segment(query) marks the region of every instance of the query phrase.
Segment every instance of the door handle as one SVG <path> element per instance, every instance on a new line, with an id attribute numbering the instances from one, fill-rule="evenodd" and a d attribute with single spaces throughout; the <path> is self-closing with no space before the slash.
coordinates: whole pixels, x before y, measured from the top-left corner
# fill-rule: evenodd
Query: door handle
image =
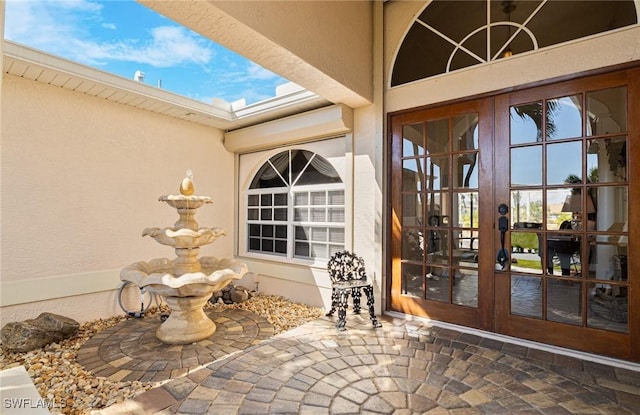
<path id="1" fill-rule="evenodd" d="M 505 216 L 508 212 L 508 208 L 506 204 L 501 204 L 498 209 L 501 216 L 498 219 L 498 229 L 500 232 L 500 237 L 501 247 L 498 251 L 496 259 L 504 271 L 509 261 L 509 254 L 505 247 L 505 235 L 508 230 L 509 226 L 509 219 Z"/>

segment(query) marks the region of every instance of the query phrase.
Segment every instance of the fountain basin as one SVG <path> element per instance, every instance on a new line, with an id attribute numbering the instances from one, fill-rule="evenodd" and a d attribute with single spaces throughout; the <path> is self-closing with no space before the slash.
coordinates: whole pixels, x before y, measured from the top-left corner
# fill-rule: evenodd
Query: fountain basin
<path id="1" fill-rule="evenodd" d="M 152 228 L 147 228 L 143 231 L 142 236 L 150 236 L 158 243 L 175 248 L 189 248 L 198 247 L 210 244 L 221 236 L 225 236 L 226 232 L 217 227 L 213 228 L 202 228 L 195 230 L 184 228 L 179 229 L 167 228 L 160 228 L 154 227 Z"/>
<path id="2" fill-rule="evenodd" d="M 191 296 L 200 296 L 219 291 L 235 279 L 240 279 L 248 270 L 246 264 L 227 258 L 203 257 L 198 260 L 201 268 L 201 272 L 191 272 L 176 276 L 175 261 L 167 258 L 157 258 L 147 262 L 142 261 L 136 262 L 123 269 L 120 274 L 120 280 L 129 281 L 140 287 L 146 287 L 153 293 L 167 297 L 172 296 L 186 297 Z"/>
<path id="3" fill-rule="evenodd" d="M 141 287 L 145 287 L 151 292 L 164 297 L 172 311 L 169 317 L 156 331 L 156 336 L 166 344 L 186 344 L 202 340 L 212 335 L 216 331 L 215 323 L 209 319 L 203 311 L 203 307 L 214 292 L 220 290 L 236 279 L 240 279 L 248 270 L 245 264 L 228 258 L 202 257 L 197 261 L 201 271 L 181 274 L 175 270 L 180 268 L 178 261 L 165 258 L 157 258 L 147 262 L 142 261 L 136 262 L 123 269 L 120 274 L 120 280 L 129 281 Z"/>
<path id="4" fill-rule="evenodd" d="M 164 202 L 173 207 L 177 209 L 197 209 L 201 207 L 205 204 L 213 203 L 212 199 L 208 196 L 186 195 L 164 195 L 160 196 L 158 200 Z"/>

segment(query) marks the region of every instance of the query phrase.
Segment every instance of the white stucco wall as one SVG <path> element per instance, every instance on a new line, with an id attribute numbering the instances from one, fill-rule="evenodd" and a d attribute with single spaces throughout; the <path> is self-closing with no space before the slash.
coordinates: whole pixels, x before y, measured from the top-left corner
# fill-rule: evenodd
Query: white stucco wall
<path id="1" fill-rule="evenodd" d="M 349 112 L 336 112 L 329 109 L 313 111 L 227 134 L 228 140 L 241 141 L 246 137 L 253 137 L 256 143 L 253 152 L 239 156 L 238 171 L 238 207 L 243 210 L 241 201 L 245 190 L 257 171 L 268 158 L 286 148 L 301 148 L 318 153 L 332 163 L 341 176 L 345 185 L 345 226 L 346 234 L 345 247 L 356 252 L 365 259 L 368 275 L 374 281 L 377 313 L 381 313 L 383 288 L 382 273 L 382 259 L 380 250 L 382 227 L 381 201 L 382 183 L 376 179 L 376 168 L 381 169 L 381 117 L 377 106 L 372 105 Z M 295 301 L 326 308 L 330 306 L 331 287 L 325 262 L 307 263 L 300 261 L 283 261 L 276 257 L 246 253 L 245 245 L 246 235 L 244 230 L 246 214 L 238 210 L 238 252 L 243 262 L 247 263 L 252 273 L 239 283 L 254 289 L 257 281 L 259 290 L 264 293 L 282 295 Z M 342 137 L 328 138 L 325 132 L 336 122 L 318 122 L 318 112 L 333 114 L 348 131 Z M 283 135 L 285 126 L 301 134 L 296 137 L 291 137 L 291 146 L 280 143 L 278 148 L 270 148 L 268 138 L 274 135 Z M 294 129 L 300 123 L 307 125 L 305 129 Z M 310 142 L 307 137 L 320 137 Z M 258 143 L 263 143 L 266 148 L 260 148 Z"/>
<path id="2" fill-rule="evenodd" d="M 173 250 L 141 235 L 145 227 L 172 227 L 178 216 L 174 209 L 157 200 L 162 194 L 177 194 L 179 185 L 187 169 L 193 169 L 196 193 L 212 197 L 215 203 L 202 207 L 196 216 L 200 226 L 224 228 L 230 234 L 201 249 L 201 255 L 228 256 L 233 255 L 233 155 L 223 148 L 221 131 L 193 123 L 175 119 L 5 74 L 2 87 L 1 172 L 3 196 L 1 210 L 2 234 L 1 248 L 2 322 L 34 317 L 44 309 L 84 321 L 119 313 L 113 291 L 119 284 L 119 270 L 132 262 L 160 257 L 175 257 Z M 47 302 L 34 304 L 35 299 Z"/>

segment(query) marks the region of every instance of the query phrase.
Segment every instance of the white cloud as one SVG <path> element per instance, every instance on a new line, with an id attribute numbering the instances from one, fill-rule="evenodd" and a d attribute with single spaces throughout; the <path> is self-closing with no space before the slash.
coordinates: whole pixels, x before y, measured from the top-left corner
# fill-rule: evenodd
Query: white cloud
<path id="1" fill-rule="evenodd" d="M 163 26 L 152 28 L 147 39 L 124 39 L 104 41 L 99 41 L 87 31 L 86 20 L 101 21 L 100 13 L 102 6 L 97 3 L 84 0 L 56 1 L 16 1 L 8 0 L 7 5 L 5 37 L 8 39 L 86 64 L 101 65 L 110 61 L 133 62 L 159 67 L 169 67 L 187 64 L 206 64 L 212 59 L 213 51 L 204 41 L 185 28 L 176 26 Z M 116 29 L 115 23 L 100 23 L 103 28 Z"/>
<path id="2" fill-rule="evenodd" d="M 6 0 L 5 38 L 78 62 L 96 67 L 127 67 L 131 64 L 149 65 L 158 69 L 157 78 L 164 77 L 166 84 L 180 90 L 186 96 L 211 102 L 211 96 L 225 97 L 229 102 L 244 98 L 250 103 L 275 96 L 274 84 L 285 80 L 272 72 L 229 51 L 224 50 L 193 32 L 161 16 L 155 22 L 156 26 L 145 30 L 147 21 L 139 21 L 134 32 L 127 32 L 127 23 L 136 18 L 137 7 L 144 7 L 131 2 L 132 14 L 121 21 L 114 17 L 106 18 L 109 4 L 104 1 L 82 0 Z M 168 73 L 166 68 L 180 68 L 180 78 Z M 150 78 L 150 68 L 144 68 Z M 185 78 L 187 73 L 193 74 Z"/>
<path id="3" fill-rule="evenodd" d="M 249 79 L 260 80 L 264 80 L 277 78 L 278 76 L 272 72 L 260 66 L 251 61 L 247 69 L 247 76 Z"/>
<path id="4" fill-rule="evenodd" d="M 5 37 L 14 41 L 27 44 L 33 47 L 48 50 L 62 42 L 71 38 L 83 36 L 82 26 L 77 24 L 79 14 L 89 13 L 94 15 L 98 13 L 102 6 L 96 3 L 82 0 L 72 1 L 31 1 L 9 0 L 6 3 L 5 26 Z"/>
<path id="5" fill-rule="evenodd" d="M 79 61 L 87 63 L 96 64 L 107 61 L 133 62 L 150 65 L 156 67 L 171 67 L 186 64 L 206 64 L 212 59 L 213 51 L 202 41 L 197 39 L 184 28 L 172 26 L 155 27 L 151 31 L 151 38 L 145 41 L 141 41 L 137 39 L 97 43 L 90 40 L 77 40 L 74 49 L 79 52 L 73 57 Z"/>

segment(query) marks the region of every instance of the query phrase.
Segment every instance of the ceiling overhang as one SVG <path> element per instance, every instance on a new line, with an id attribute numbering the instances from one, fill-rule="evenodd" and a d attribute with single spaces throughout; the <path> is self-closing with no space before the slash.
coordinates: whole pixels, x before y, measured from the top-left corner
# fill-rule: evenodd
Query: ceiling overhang
<path id="1" fill-rule="evenodd" d="M 352 85 L 345 74 L 339 75 L 335 67 L 341 67 L 342 59 L 328 55 L 322 57 L 324 64 L 329 60 L 334 68 L 320 68 L 310 60 L 305 58 L 306 48 L 317 48 L 318 46 L 307 45 L 301 50 L 290 50 L 282 44 L 283 39 L 273 35 L 269 36 L 255 27 L 256 15 L 258 22 L 263 23 L 265 19 L 259 16 L 277 9 L 278 13 L 269 17 L 276 19 L 276 24 L 284 25 L 289 18 L 283 5 L 291 7 L 312 7 L 311 11 L 303 15 L 296 15 L 302 19 L 313 19 L 313 7 L 334 9 L 358 4 L 361 8 L 367 5 L 363 2 L 349 5 L 327 2 L 289 3 L 285 2 L 281 4 L 257 1 L 241 2 L 213 1 L 207 0 L 193 1 L 135 0 L 141 4 L 187 27 L 221 45 L 240 54 L 263 67 L 323 97 L 333 103 L 346 105 L 352 108 L 357 108 L 369 105 L 373 102 L 373 90 Z M 349 75 L 359 78 L 370 79 L 370 74 L 361 67 L 372 64 L 368 61 L 348 68 Z M 279 33 L 283 37 L 291 36 L 308 37 L 309 33 Z M 358 31 L 354 28 L 339 26 L 323 30 L 335 30 Z M 353 56 L 356 52 L 346 39 L 341 39 Z M 363 10 L 339 9 L 344 13 L 352 13 L 351 17 Z M 254 20 L 242 20 L 248 13 Z M 339 46 L 335 43 L 327 46 L 335 48 Z M 308 21 L 308 26 L 313 26 L 314 22 Z M 371 89 L 371 82 L 364 83 Z"/>

